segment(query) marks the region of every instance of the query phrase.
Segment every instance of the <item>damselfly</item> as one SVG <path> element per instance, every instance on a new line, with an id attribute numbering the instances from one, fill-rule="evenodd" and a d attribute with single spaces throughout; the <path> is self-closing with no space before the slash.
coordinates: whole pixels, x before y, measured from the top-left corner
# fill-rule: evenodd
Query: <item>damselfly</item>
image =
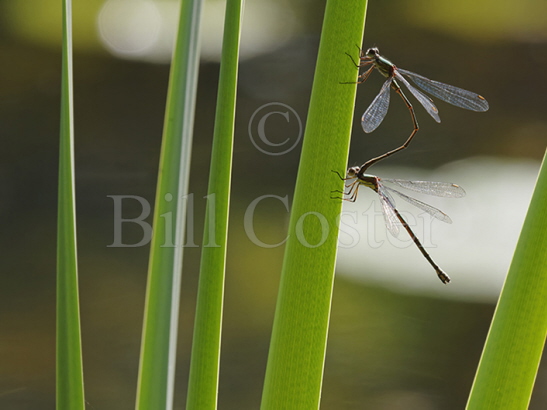
<path id="1" fill-rule="evenodd" d="M 435 97 L 456 106 L 470 110 L 480 112 L 488 111 L 489 105 L 485 98 L 478 94 L 436 81 L 397 67 L 390 61 L 380 54 L 378 48 L 374 47 L 368 49 L 365 54 L 361 53 L 359 67 L 371 66 L 368 70 L 359 76 L 359 84 L 365 82 L 375 68 L 387 78 L 378 94 L 364 113 L 361 121 L 363 129 L 367 134 L 373 131 L 382 123 L 389 106 L 391 88 L 401 97 L 410 112 L 414 129 L 403 145 L 378 157 L 369 160 L 367 167 L 407 147 L 419 128 L 415 113 L 412 105 L 401 89 L 401 83 L 410 91 L 435 121 L 440 122 L 438 110 L 431 99 L 409 83 L 404 76 L 408 77 L 420 88 Z"/>
<path id="2" fill-rule="evenodd" d="M 392 194 L 395 194 L 407 202 L 421 209 L 437 219 L 447 223 L 452 223 L 450 217 L 438 209 L 389 187 L 383 184 L 387 182 L 417 192 L 441 197 L 458 198 L 465 196 L 465 191 L 460 186 L 451 183 L 424 181 L 412 181 L 397 179 L 382 179 L 376 176 L 364 173 L 364 167 L 352 167 L 348 169 L 346 179 L 337 173 L 341 179 L 348 181 L 345 185 L 348 191 L 342 192 L 345 196 L 344 200 L 356 202 L 359 187 L 363 185 L 375 191 L 379 197 L 387 230 L 396 238 L 399 233 L 399 222 L 404 227 L 420 251 L 435 270 L 440 280 L 445 284 L 450 283 L 450 278 L 433 260 L 397 209 Z"/>

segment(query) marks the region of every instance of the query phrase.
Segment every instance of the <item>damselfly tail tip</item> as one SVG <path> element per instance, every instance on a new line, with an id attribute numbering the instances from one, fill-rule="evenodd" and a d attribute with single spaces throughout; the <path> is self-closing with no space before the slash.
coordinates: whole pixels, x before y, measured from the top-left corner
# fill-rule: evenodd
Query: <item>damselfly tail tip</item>
<path id="1" fill-rule="evenodd" d="M 451 280 L 449 276 L 443 271 L 440 269 L 438 269 L 437 272 L 437 274 L 440 280 L 441 280 L 443 284 L 448 284 Z"/>

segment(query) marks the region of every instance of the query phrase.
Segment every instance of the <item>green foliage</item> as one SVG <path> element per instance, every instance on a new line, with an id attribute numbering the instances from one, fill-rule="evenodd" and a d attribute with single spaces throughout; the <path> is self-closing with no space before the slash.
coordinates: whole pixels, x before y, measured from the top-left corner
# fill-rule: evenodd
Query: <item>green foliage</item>
<path id="1" fill-rule="evenodd" d="M 202 1 L 197 0 L 182 1 L 180 13 L 179 29 L 172 61 L 163 134 L 158 182 L 156 195 L 148 279 L 136 408 L 140 410 L 154 410 L 168 408 L 173 397 L 177 329 L 183 247 L 180 241 L 183 237 L 186 215 L 186 198 L 188 191 L 188 184 L 199 60 L 198 35 Z"/>
<path id="2" fill-rule="evenodd" d="M 340 201 L 331 199 L 331 191 L 343 189 L 343 183 L 332 171 L 345 173 L 355 96 L 355 86 L 339 84 L 356 78 L 357 71 L 345 53 L 358 54 L 355 45 L 361 44 L 367 5 L 366 0 L 328 0 L 296 186 L 261 407 L 265 409 L 318 409 L 320 399 L 336 257 Z M 136 408 L 140 410 L 169 408 L 173 397 L 177 327 L 184 230 L 199 57 L 197 36 L 202 2 L 198 0 L 182 1 L 177 41 L 172 62 L 156 197 Z M 466 409 L 525 409 L 529 403 L 547 331 L 547 169 L 544 161 L 524 226 L 496 311 Z M 216 409 L 217 403 L 228 220 L 242 0 L 228 0 L 209 184 L 209 197 L 204 235 L 187 404 L 188 409 Z M 85 408 L 79 308 L 74 183 L 71 0 L 63 0 L 63 38 L 57 265 L 57 410 L 76 410 Z"/>
<path id="3" fill-rule="evenodd" d="M 367 2 L 360 0 L 328 0 L 326 7 L 321 39 L 296 186 L 278 298 L 261 407 L 263 409 L 317 409 L 319 405 L 330 310 L 338 234 L 337 218 L 341 210 L 341 201 L 331 199 L 331 190 L 343 189 L 343 183 L 332 171 L 345 173 L 355 97 L 356 87 L 339 83 L 356 79 L 357 71 L 345 52 L 357 56 L 357 46 L 362 40 Z"/>
<path id="4" fill-rule="evenodd" d="M 466 409 L 527 409 L 529 403 L 547 333 L 547 239 L 547 154 L 543 162 L 532 199 L 510 268 L 497 306 Z"/>
<path id="5" fill-rule="evenodd" d="M 63 0 L 63 21 L 61 111 L 59 172 L 58 213 L 57 253 L 57 335 L 56 346 L 57 374 L 56 386 L 57 410 L 76 410 L 85 408 L 84 401 L 82 354 L 81 344 L 76 241 L 75 203 L 74 182 L 74 155 L 73 104 L 72 47 L 71 0 Z"/>
<path id="6" fill-rule="evenodd" d="M 226 255 L 234 130 L 240 32 L 242 12 L 242 0 L 227 0 L 222 57 L 220 73 L 213 144 L 210 168 L 208 195 L 203 242 L 199 284 L 193 340 L 187 405 L 187 409 L 203 410 L 208 409 L 216 409 L 219 371 L 220 348 Z"/>

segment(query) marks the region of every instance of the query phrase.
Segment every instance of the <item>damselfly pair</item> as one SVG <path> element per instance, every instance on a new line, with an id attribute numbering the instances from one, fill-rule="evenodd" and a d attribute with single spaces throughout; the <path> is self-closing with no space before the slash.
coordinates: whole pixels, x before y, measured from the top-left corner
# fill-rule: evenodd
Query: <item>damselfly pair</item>
<path id="1" fill-rule="evenodd" d="M 344 200 L 354 202 L 357 198 L 358 190 L 361 185 L 367 186 L 376 192 L 379 196 L 387 229 L 394 236 L 398 236 L 399 232 L 398 223 L 402 224 L 420 251 L 435 270 L 440 280 L 445 284 L 450 282 L 449 276 L 435 263 L 399 212 L 396 207 L 392 193 L 447 224 L 452 222 L 448 215 L 433 207 L 383 184 L 383 182 L 388 182 L 413 191 L 441 197 L 459 198 L 464 196 L 465 192 L 460 186 L 451 183 L 424 181 L 411 181 L 396 179 L 381 179 L 376 176 L 364 173 L 370 166 L 408 147 L 419 128 L 412 104 L 404 94 L 399 84 L 402 83 L 416 98 L 426 110 L 436 121 L 440 122 L 438 110 L 431 99 L 413 86 L 402 75 L 407 76 L 417 85 L 425 91 L 442 100 L 459 107 L 479 112 L 488 110 L 488 103 L 482 96 L 459 88 L 432 80 L 409 71 L 400 69 L 380 54 L 378 48 L 369 48 L 365 54 L 361 54 L 359 67 L 371 66 L 366 72 L 360 75 L 358 83 L 364 83 L 375 68 L 387 78 L 378 94 L 362 116 L 362 125 L 365 132 L 369 133 L 375 130 L 383 120 L 389 107 L 390 89 L 392 88 L 400 95 L 410 112 L 414 128 L 404 145 L 365 162 L 362 166 L 349 168 L 345 179 L 339 173 L 340 179 L 347 180 Z"/>

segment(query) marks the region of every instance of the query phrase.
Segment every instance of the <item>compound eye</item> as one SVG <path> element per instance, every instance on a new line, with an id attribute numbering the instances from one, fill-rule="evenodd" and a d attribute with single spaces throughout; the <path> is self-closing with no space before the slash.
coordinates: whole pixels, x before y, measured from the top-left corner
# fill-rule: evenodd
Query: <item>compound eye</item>
<path id="1" fill-rule="evenodd" d="M 374 47 L 367 49 L 366 55 L 370 57 L 374 57 L 379 55 L 379 51 L 378 48 Z"/>

